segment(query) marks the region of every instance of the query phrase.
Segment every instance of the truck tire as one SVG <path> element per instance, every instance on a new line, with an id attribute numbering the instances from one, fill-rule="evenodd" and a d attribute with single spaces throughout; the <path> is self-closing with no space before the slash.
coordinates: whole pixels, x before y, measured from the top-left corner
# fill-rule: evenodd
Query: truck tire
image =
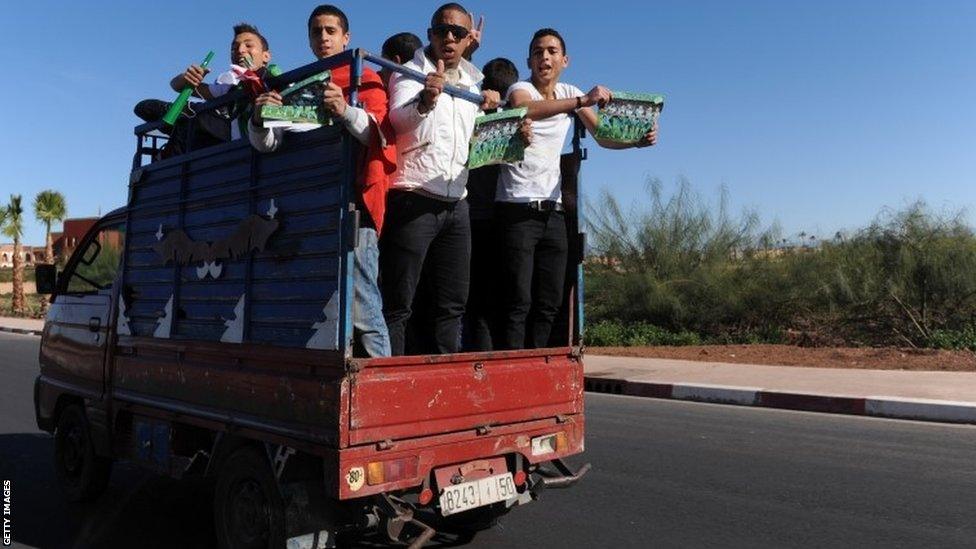
<path id="1" fill-rule="evenodd" d="M 63 409 L 59 415 L 54 435 L 54 463 L 56 476 L 59 485 L 68 500 L 72 502 L 79 502 L 91 500 L 102 494 L 107 486 L 111 471 L 112 459 L 96 455 L 91 438 L 90 426 L 82 407 L 76 404 L 70 404 Z"/>
<path id="2" fill-rule="evenodd" d="M 285 547 L 284 507 L 282 498 L 266 457 L 254 448 L 246 447 L 236 451 L 219 465 L 214 501 L 215 524 L 219 548 L 224 549 L 279 549 Z"/>

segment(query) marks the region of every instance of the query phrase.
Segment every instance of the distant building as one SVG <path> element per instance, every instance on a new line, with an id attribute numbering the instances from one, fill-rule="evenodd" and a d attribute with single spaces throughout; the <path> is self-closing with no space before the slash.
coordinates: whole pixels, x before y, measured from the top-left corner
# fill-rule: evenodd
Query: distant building
<path id="1" fill-rule="evenodd" d="M 21 245 L 21 256 L 24 266 L 33 266 L 35 263 L 44 261 L 45 247 Z M 11 243 L 0 244 L 0 268 L 13 268 L 14 245 Z"/>
<path id="2" fill-rule="evenodd" d="M 65 258 L 69 257 L 85 235 L 98 220 L 98 217 L 67 219 L 63 222 L 63 228 L 61 232 L 52 232 L 53 249 L 55 257 L 61 258 Z"/>

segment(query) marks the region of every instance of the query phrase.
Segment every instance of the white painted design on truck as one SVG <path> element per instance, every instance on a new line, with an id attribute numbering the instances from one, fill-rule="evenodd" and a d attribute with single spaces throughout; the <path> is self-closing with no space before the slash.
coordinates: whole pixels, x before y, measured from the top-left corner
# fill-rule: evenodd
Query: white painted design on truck
<path id="1" fill-rule="evenodd" d="M 236 343 L 241 343 L 243 340 L 245 296 L 242 294 L 234 309 L 234 319 L 226 319 L 224 323 L 227 328 L 221 337 L 221 342 Z"/>
<path id="2" fill-rule="evenodd" d="M 119 306 L 117 318 L 116 333 L 119 335 L 132 335 L 128 322 L 129 320 L 126 313 L 126 304 L 124 299 L 119 295 Z"/>
<path id="3" fill-rule="evenodd" d="M 198 279 L 203 279 L 208 275 L 214 279 L 218 279 L 222 273 L 222 264 L 218 264 L 216 261 L 210 262 L 205 261 L 202 266 L 196 268 Z"/>
<path id="4" fill-rule="evenodd" d="M 172 320 L 173 295 L 171 295 L 164 308 L 163 315 L 159 320 L 152 337 L 170 339 Z"/>
<path id="5" fill-rule="evenodd" d="M 338 349 L 338 328 L 339 310 L 338 293 L 336 290 L 333 294 L 323 310 L 325 321 L 314 323 L 312 327 L 316 331 L 306 344 L 306 348 L 313 349 Z"/>

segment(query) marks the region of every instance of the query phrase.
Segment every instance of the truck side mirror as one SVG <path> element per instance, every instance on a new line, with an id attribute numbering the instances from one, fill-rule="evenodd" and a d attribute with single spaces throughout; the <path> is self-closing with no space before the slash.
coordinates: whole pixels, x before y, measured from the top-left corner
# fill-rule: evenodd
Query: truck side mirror
<path id="1" fill-rule="evenodd" d="M 51 264 L 37 264 L 35 267 L 35 281 L 37 294 L 51 294 L 55 293 L 57 284 L 57 269 L 55 265 Z"/>

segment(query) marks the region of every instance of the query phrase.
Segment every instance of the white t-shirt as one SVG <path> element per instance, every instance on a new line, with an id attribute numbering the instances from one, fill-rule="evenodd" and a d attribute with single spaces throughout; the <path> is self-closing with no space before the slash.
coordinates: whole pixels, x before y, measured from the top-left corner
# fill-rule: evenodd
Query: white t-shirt
<path id="1" fill-rule="evenodd" d="M 229 70 L 217 76 L 215 84 L 209 84 L 208 86 L 210 94 L 215 98 L 219 97 L 226 94 L 240 83 L 240 79 L 236 73 L 232 70 Z"/>
<path id="2" fill-rule="evenodd" d="M 561 185 L 560 156 L 573 119 L 569 114 L 564 113 L 540 120 L 532 120 L 532 143 L 526 148 L 524 160 L 514 165 L 506 164 L 501 165 L 496 200 L 502 202 L 528 202 L 536 200 L 550 200 L 561 202 Z M 585 94 L 572 84 L 557 83 L 554 91 L 555 99 L 575 98 Z M 508 89 L 506 96 L 506 102 L 516 90 L 528 91 L 532 100 L 540 100 L 544 99 L 531 82 L 517 82 Z"/>

